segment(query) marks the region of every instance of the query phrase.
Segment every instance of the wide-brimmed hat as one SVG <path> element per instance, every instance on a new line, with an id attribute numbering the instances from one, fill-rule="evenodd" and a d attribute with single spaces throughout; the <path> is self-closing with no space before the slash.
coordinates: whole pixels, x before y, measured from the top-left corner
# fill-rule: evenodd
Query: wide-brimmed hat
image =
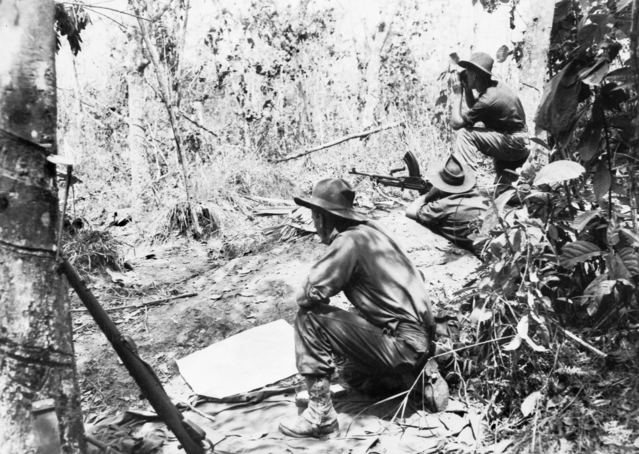
<path id="1" fill-rule="evenodd" d="M 293 201 L 297 204 L 311 209 L 318 208 L 340 217 L 357 221 L 365 221 L 367 218 L 365 214 L 353 209 L 353 202 L 355 198 L 355 193 L 350 186 L 345 180 L 334 178 L 328 178 L 317 182 L 309 199 L 295 197 Z"/>
<path id="2" fill-rule="evenodd" d="M 467 68 L 471 66 L 493 77 L 492 70 L 494 62 L 493 58 L 487 54 L 482 52 L 478 52 L 472 54 L 468 60 L 460 60 L 458 64 L 463 68 Z"/>
<path id="3" fill-rule="evenodd" d="M 476 184 L 476 176 L 473 170 L 466 163 L 459 160 L 452 154 L 446 160 L 432 166 L 431 170 L 427 176 L 428 180 L 439 190 L 450 193 L 463 193 L 469 191 Z"/>

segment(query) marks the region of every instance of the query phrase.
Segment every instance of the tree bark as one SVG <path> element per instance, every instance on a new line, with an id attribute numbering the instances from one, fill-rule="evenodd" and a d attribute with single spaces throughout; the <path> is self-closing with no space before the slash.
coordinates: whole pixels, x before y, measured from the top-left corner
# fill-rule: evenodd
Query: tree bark
<path id="1" fill-rule="evenodd" d="M 143 45 L 138 25 L 134 24 L 129 27 L 127 34 L 128 40 L 126 65 L 127 71 L 128 93 L 128 119 L 129 127 L 128 140 L 129 152 L 128 156 L 131 170 L 131 181 L 132 207 L 135 213 L 142 213 L 149 199 L 145 195 L 145 190 L 151 179 L 145 148 L 145 131 L 143 127 L 145 112 L 144 72 L 149 62 L 143 57 Z"/>
<path id="2" fill-rule="evenodd" d="M 528 115 L 527 121 L 530 131 L 536 135 L 540 131 L 535 131 L 533 118 L 540 101 L 544 86 L 548 78 L 547 69 L 548 52 L 550 44 L 550 34 L 552 27 L 555 4 L 555 0 L 529 0 L 528 5 L 528 11 L 523 11 L 527 22 L 527 26 L 524 36 L 523 52 L 519 74 L 520 85 L 518 93 Z"/>
<path id="3" fill-rule="evenodd" d="M 0 63 L 0 451 L 10 453 L 42 453 L 42 441 L 34 427 L 33 404 L 45 399 L 52 399 L 58 422 L 59 437 L 53 439 L 63 453 L 82 453 L 86 451 L 74 357 L 69 299 L 66 284 L 55 270 L 56 227 L 59 219 L 55 168 L 45 158 L 55 152 L 56 108 L 54 6 L 53 0 L 8 0 L 0 2 L 0 41 L 3 47 Z"/>

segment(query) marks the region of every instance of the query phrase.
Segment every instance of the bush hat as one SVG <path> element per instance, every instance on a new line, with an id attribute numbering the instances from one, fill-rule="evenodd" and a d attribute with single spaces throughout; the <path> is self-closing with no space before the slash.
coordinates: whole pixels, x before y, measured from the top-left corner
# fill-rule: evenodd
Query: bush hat
<path id="1" fill-rule="evenodd" d="M 455 194 L 466 192 L 473 188 L 476 182 L 476 176 L 473 170 L 464 162 L 460 162 L 454 155 L 450 155 L 446 160 L 434 165 L 431 173 L 427 177 L 434 187 L 442 191 Z"/>
<path id="2" fill-rule="evenodd" d="M 357 221 L 364 221 L 368 219 L 365 214 L 353 209 L 353 202 L 355 198 L 355 193 L 347 182 L 343 179 L 329 178 L 317 182 L 309 199 L 295 197 L 294 202 L 298 205 L 313 209 L 320 209 L 342 218 Z"/>
<path id="3" fill-rule="evenodd" d="M 487 54 L 482 52 L 472 53 L 468 60 L 460 60 L 458 64 L 463 68 L 467 68 L 471 66 L 493 77 L 492 70 L 494 62 L 493 58 Z"/>

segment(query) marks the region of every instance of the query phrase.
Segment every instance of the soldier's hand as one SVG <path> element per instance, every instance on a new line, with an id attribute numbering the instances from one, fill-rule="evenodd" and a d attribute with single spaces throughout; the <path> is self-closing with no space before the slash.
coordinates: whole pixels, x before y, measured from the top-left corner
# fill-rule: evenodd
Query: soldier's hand
<path id="1" fill-rule="evenodd" d="M 463 90 L 463 87 L 461 77 L 459 72 L 455 72 L 449 80 L 450 81 L 451 89 L 455 94 L 461 94 Z"/>

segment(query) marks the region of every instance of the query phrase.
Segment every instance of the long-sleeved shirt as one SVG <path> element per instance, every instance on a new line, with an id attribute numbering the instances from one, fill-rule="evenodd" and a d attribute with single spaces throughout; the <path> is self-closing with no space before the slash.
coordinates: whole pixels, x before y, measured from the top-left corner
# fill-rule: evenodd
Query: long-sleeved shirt
<path id="1" fill-rule="evenodd" d="M 359 309 L 366 320 L 377 327 L 386 328 L 394 333 L 401 324 L 423 327 L 426 332 L 433 327 L 434 321 L 428 293 L 419 271 L 387 230 L 376 221 L 367 221 L 339 233 L 335 232 L 330 239 L 329 250 L 311 269 L 305 289 L 307 298 L 311 301 L 324 302 L 341 291 L 354 306 Z M 399 332 L 408 337 L 407 341 L 417 349 L 423 351 L 424 345 L 423 332 L 406 331 L 400 327 Z"/>
<path id="2" fill-rule="evenodd" d="M 485 213 L 488 207 L 484 199 L 475 191 L 458 194 L 452 194 L 424 205 L 419 209 L 417 215 L 420 222 L 443 236 L 458 246 L 473 250 L 473 241 L 467 237 L 476 230 L 476 226 L 479 220 Z"/>
<path id="3" fill-rule="evenodd" d="M 501 82 L 497 82 L 480 95 L 474 105 L 465 113 L 462 116 L 469 126 L 474 126 L 475 123 L 480 122 L 484 123 L 485 127 L 492 129 L 498 132 L 507 134 L 526 131 L 526 120 L 524 108 L 520 100 L 511 89 Z"/>

